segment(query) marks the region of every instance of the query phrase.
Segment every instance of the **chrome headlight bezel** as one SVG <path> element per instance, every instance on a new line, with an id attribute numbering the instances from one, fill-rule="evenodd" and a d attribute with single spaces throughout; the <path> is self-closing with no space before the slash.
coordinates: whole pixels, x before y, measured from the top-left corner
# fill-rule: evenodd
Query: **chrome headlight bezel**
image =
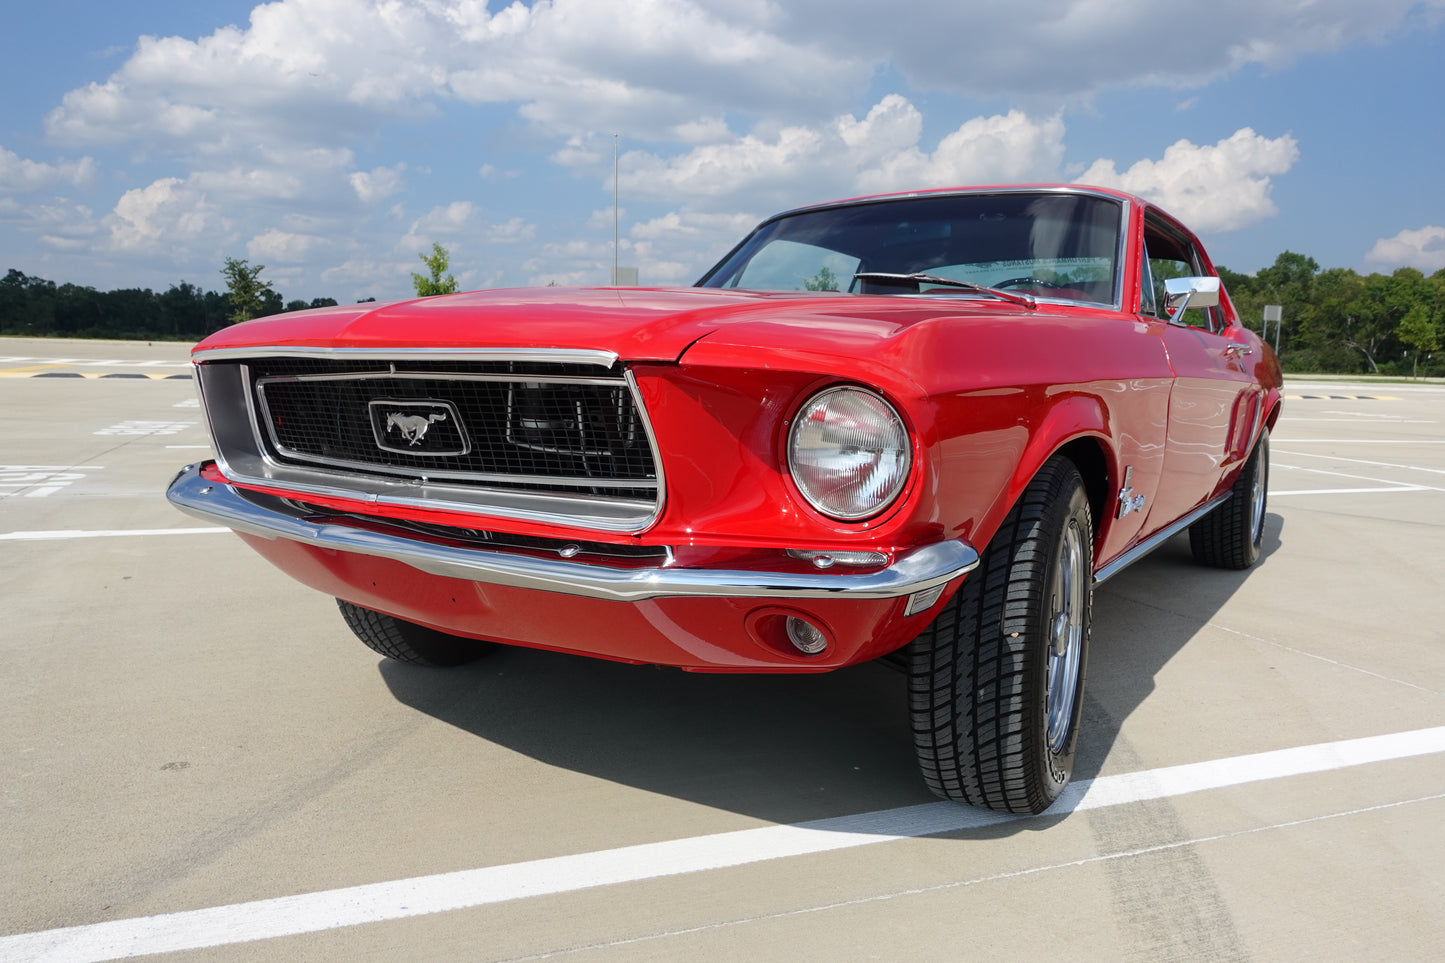
<path id="1" fill-rule="evenodd" d="M 848 522 L 866 521 L 889 509 L 902 493 L 912 471 L 912 441 L 909 429 L 896 407 L 874 390 L 851 384 L 830 386 L 810 396 L 798 409 L 789 429 L 786 448 L 788 468 L 794 485 L 810 507 L 828 518 Z"/>

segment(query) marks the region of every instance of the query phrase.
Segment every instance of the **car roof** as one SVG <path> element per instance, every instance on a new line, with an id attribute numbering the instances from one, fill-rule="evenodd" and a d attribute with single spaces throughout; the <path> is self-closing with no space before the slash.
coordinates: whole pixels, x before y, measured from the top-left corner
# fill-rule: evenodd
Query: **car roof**
<path id="1" fill-rule="evenodd" d="M 1107 197 L 1125 201 L 1142 206 L 1153 206 L 1138 196 L 1114 189 L 1089 185 L 1040 183 L 949 187 L 865 195 L 807 205 L 781 212 L 772 216 L 768 220 L 809 211 L 892 200 L 942 196 L 999 193 L 1066 193 Z"/>

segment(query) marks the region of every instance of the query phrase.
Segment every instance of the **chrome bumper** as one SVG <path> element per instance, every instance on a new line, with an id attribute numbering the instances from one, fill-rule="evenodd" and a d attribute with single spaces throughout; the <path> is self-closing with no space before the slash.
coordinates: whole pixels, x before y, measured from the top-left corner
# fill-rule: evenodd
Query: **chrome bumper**
<path id="1" fill-rule="evenodd" d="M 198 518 L 266 539 L 283 538 L 322 548 L 395 560 L 437 576 L 607 600 L 633 602 L 663 597 L 738 597 L 784 599 L 816 599 L 835 598 L 885 599 L 906 596 L 940 586 L 971 571 L 979 563 L 977 552 L 962 540 L 935 543 L 902 555 L 890 567 L 869 573 L 829 572 L 807 573 L 664 567 L 619 569 L 477 547 L 452 545 L 406 535 L 380 532 L 313 518 L 286 500 L 203 480 L 199 463 L 183 469 L 168 488 L 167 497 L 180 510 Z"/>

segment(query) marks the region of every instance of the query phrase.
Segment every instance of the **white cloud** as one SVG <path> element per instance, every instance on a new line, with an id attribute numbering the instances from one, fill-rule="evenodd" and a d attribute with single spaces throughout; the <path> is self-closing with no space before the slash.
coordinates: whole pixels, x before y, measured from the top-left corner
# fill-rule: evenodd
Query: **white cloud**
<path id="1" fill-rule="evenodd" d="M 130 251 L 172 249 L 203 237 L 229 233 L 230 223 L 204 193 L 193 185 L 178 178 L 162 178 L 143 188 L 132 189 L 123 194 L 108 219 L 112 245 L 117 249 Z"/>
<path id="2" fill-rule="evenodd" d="M 536 236 L 536 226 L 519 217 L 510 219 L 502 224 L 488 225 L 484 237 L 490 243 L 506 244 L 519 243 L 533 240 Z"/>
<path id="3" fill-rule="evenodd" d="M 353 301 L 368 297 L 396 298 L 411 288 L 405 281 L 411 271 L 420 269 L 418 261 L 404 262 L 400 260 L 379 260 L 368 257 L 358 257 L 345 260 L 320 272 L 320 281 L 329 288 L 344 287 L 346 299 Z"/>
<path id="4" fill-rule="evenodd" d="M 1379 239 L 1366 256 L 1366 262 L 1389 269 L 1404 266 L 1415 267 L 1428 274 L 1445 268 L 1445 227 L 1431 225 L 1417 230 L 1402 230 L 1396 237 Z"/>
<path id="5" fill-rule="evenodd" d="M 291 263 L 302 262 L 318 249 L 329 246 L 329 242 L 324 238 L 312 235 L 300 234 L 271 229 L 253 238 L 247 243 L 247 254 L 250 259 L 259 261 Z"/>
<path id="6" fill-rule="evenodd" d="M 993 183 L 1045 180 L 1055 176 L 1064 155 L 1064 123 L 1059 116 L 1037 122 L 1017 110 L 1005 115 L 970 119 L 943 139 L 931 154 L 913 146 L 888 154 L 878 166 L 861 172 L 857 186 L 869 192 Z"/>
<path id="7" fill-rule="evenodd" d="M 850 114 L 816 126 L 789 125 L 771 134 L 750 133 L 725 142 L 702 145 L 672 158 L 637 150 L 623 156 L 621 180 L 625 196 L 652 199 L 688 198 L 691 206 L 735 210 L 744 202 L 765 202 L 772 208 L 860 193 L 1054 178 L 1064 154 L 1064 125 L 1060 116 L 1036 121 L 1020 111 L 969 120 L 941 139 L 932 151 L 920 146 L 924 118 L 906 98 L 890 93 L 861 120 Z"/>
<path id="8" fill-rule="evenodd" d="M 353 281 L 405 275 L 433 239 L 459 251 L 487 251 L 488 271 L 512 284 L 524 277 L 607 279 L 611 221 L 584 222 L 603 197 L 569 196 L 539 171 L 541 154 L 610 194 L 613 131 L 622 132 L 624 197 L 641 222 L 624 228 L 624 243 L 648 280 L 692 278 L 763 215 L 794 205 L 866 192 L 972 183 L 1062 179 L 1066 155 L 1065 106 L 1103 89 L 1148 85 L 1187 88 L 1250 63 L 1272 66 L 1396 30 L 1422 0 L 1223 0 L 1211 7 L 1182 8 L 1157 0 L 1022 0 L 1010 6 L 919 0 L 900 18 L 861 0 L 311 0 L 277 0 L 255 6 L 248 22 L 197 38 L 143 37 L 119 69 L 67 94 L 44 123 L 53 144 L 121 146 L 141 179 L 97 184 L 94 159 L 30 161 L 0 147 L 0 194 L 74 186 L 110 195 L 86 199 L 104 213 L 96 246 L 169 258 L 157 271 L 259 246 L 272 260 L 303 265 L 312 284 L 343 264 L 358 265 Z M 1130 156 L 1067 167 L 1069 174 L 1139 190 L 1205 231 L 1238 228 L 1274 214 L 1271 188 L 1299 157 L 1293 137 L 1266 138 L 1247 129 L 1210 146 L 1181 141 L 1146 161 Z M 986 117 L 950 116 L 959 105 L 939 90 L 1007 97 Z M 589 261 L 541 243 L 569 231 L 609 248 Z M 485 155 L 432 161 L 437 141 L 467 149 L 461 130 L 482 131 Z M 49 237 L 71 245 L 80 234 L 46 230 L 15 210 L 25 245 Z M 500 186 L 470 195 L 487 204 L 487 219 L 459 185 L 473 173 Z M 898 93 L 860 102 L 863 90 L 901 77 Z M 128 166 L 92 150 L 108 171 Z M 533 222 L 553 202 L 552 228 Z M 1445 0 L 1423 0 L 1428 11 L 1445 11 Z"/>
<path id="9" fill-rule="evenodd" d="M 18 193 L 38 190 L 65 184 L 82 187 L 93 179 L 96 167 L 95 161 L 88 156 L 74 162 L 62 160 L 55 164 L 40 162 L 21 157 L 10 150 L 0 147 L 0 191 Z"/>
<path id="10" fill-rule="evenodd" d="M 1161 206 L 1198 231 L 1228 231 L 1248 226 L 1278 213 L 1270 195 L 1272 176 L 1286 173 L 1300 156 L 1296 140 L 1287 134 L 1270 140 L 1245 127 L 1214 145 L 1199 146 L 1183 139 L 1168 147 L 1160 160 L 1141 160 L 1120 173 L 1111 159 L 1096 160 L 1076 182 L 1121 189 L 1140 195 Z"/>
<path id="11" fill-rule="evenodd" d="M 761 220 L 753 213 L 704 213 L 684 209 L 635 225 L 629 230 L 626 246 L 634 266 L 639 267 L 641 284 L 692 284 L 709 267 L 724 255 Z"/>
<path id="12" fill-rule="evenodd" d="M 50 137 L 63 143 L 116 143 L 167 138 L 180 150 L 248 149 L 257 142 L 283 137 L 318 144 L 342 134 L 377 130 L 380 124 L 423 117 L 448 101 L 515 104 L 531 120 L 563 134 L 625 129 L 632 136 L 678 137 L 693 143 L 721 135 L 724 110 L 795 114 L 805 105 L 840 104 L 867 85 L 872 65 L 826 51 L 807 37 L 790 40 L 769 32 L 778 19 L 767 3 L 714 11 L 690 0 L 558 0 L 526 6 L 516 2 L 494 13 L 478 0 L 280 0 L 255 7 L 247 27 L 226 27 L 202 38 L 142 37 L 131 57 L 110 78 L 70 91 L 45 120 Z"/>
<path id="13" fill-rule="evenodd" d="M 828 162 L 829 142 L 823 130 L 800 126 L 782 128 L 771 140 L 750 134 L 726 143 L 702 146 L 677 157 L 666 158 L 645 152 L 628 152 L 620 179 L 622 188 L 628 195 L 651 198 L 676 197 L 732 197 L 744 191 L 752 192 L 805 182 Z"/>
<path id="14" fill-rule="evenodd" d="M 477 213 L 477 207 L 470 201 L 456 201 L 449 204 L 435 207 L 426 214 L 415 220 L 397 245 L 399 249 L 412 250 L 429 249 L 433 242 L 460 234 L 470 225 Z"/>
<path id="15" fill-rule="evenodd" d="M 13 198 L 0 196 L 0 221 L 12 226 L 18 234 L 22 232 L 38 239 L 41 244 L 50 249 L 67 252 L 83 252 L 93 247 L 96 237 L 103 231 L 89 207 L 61 198 L 52 198 L 25 204 Z"/>
<path id="16" fill-rule="evenodd" d="M 1306 53 L 1330 50 L 1398 29 L 1421 0 L 1228 0 L 1185 7 L 1163 0 L 1032 0 L 990 5 L 943 0 L 916 0 L 906 17 L 880 16 L 874 0 L 555 0 L 493 8 L 484 0 L 278 0 L 256 6 L 245 27 L 225 27 L 201 38 L 142 37 L 128 60 L 108 78 L 70 91 L 45 120 L 50 137 L 62 143 L 136 143 L 188 152 L 251 150 L 264 141 L 329 144 L 339 136 L 378 133 L 384 124 L 425 119 L 447 103 L 508 104 L 556 136 L 622 131 L 629 137 L 694 145 L 729 141 L 728 116 L 743 115 L 774 130 L 845 109 L 881 71 L 891 68 L 915 86 L 1013 98 L 1020 103 L 1048 104 L 1045 113 L 1104 89 L 1145 85 L 1194 86 L 1250 63 L 1278 67 Z M 1445 0 L 1422 0 L 1428 10 L 1445 11 Z"/>
<path id="17" fill-rule="evenodd" d="M 350 174 L 349 181 L 358 196 L 364 203 L 371 204 L 389 197 L 397 192 L 401 186 L 401 176 L 407 165 L 403 162 L 387 167 L 377 167 L 368 172 L 357 171 Z"/>
<path id="18" fill-rule="evenodd" d="M 1415 0 L 1219 0 L 1215 3 L 1184 5 L 1168 0 L 1018 0 L 1012 3 L 961 3 L 956 0 L 914 0 L 905 16 L 880 16 L 876 4 L 867 0 L 791 0 L 779 6 L 786 18 L 773 29 L 784 39 L 811 39 L 840 57 L 848 55 L 876 64 L 887 63 L 914 86 L 988 96 L 1033 97 L 1051 105 L 1062 99 L 1084 99 L 1104 89 L 1145 85 L 1194 87 L 1251 63 L 1279 69 L 1303 55 L 1337 49 L 1364 39 L 1377 39 L 1394 30 L 1423 5 Z M 1426 8 L 1445 9 L 1443 0 L 1424 0 Z"/>

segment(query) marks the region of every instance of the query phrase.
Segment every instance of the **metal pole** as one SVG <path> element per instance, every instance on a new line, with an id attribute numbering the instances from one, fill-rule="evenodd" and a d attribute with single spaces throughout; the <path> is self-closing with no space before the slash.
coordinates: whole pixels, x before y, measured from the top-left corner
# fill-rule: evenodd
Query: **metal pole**
<path id="1" fill-rule="evenodd" d="M 618 229 L 619 221 L 619 175 L 618 154 L 620 134 L 614 133 L 614 215 L 613 262 L 611 284 L 618 285 L 619 261 L 619 233 Z"/>

